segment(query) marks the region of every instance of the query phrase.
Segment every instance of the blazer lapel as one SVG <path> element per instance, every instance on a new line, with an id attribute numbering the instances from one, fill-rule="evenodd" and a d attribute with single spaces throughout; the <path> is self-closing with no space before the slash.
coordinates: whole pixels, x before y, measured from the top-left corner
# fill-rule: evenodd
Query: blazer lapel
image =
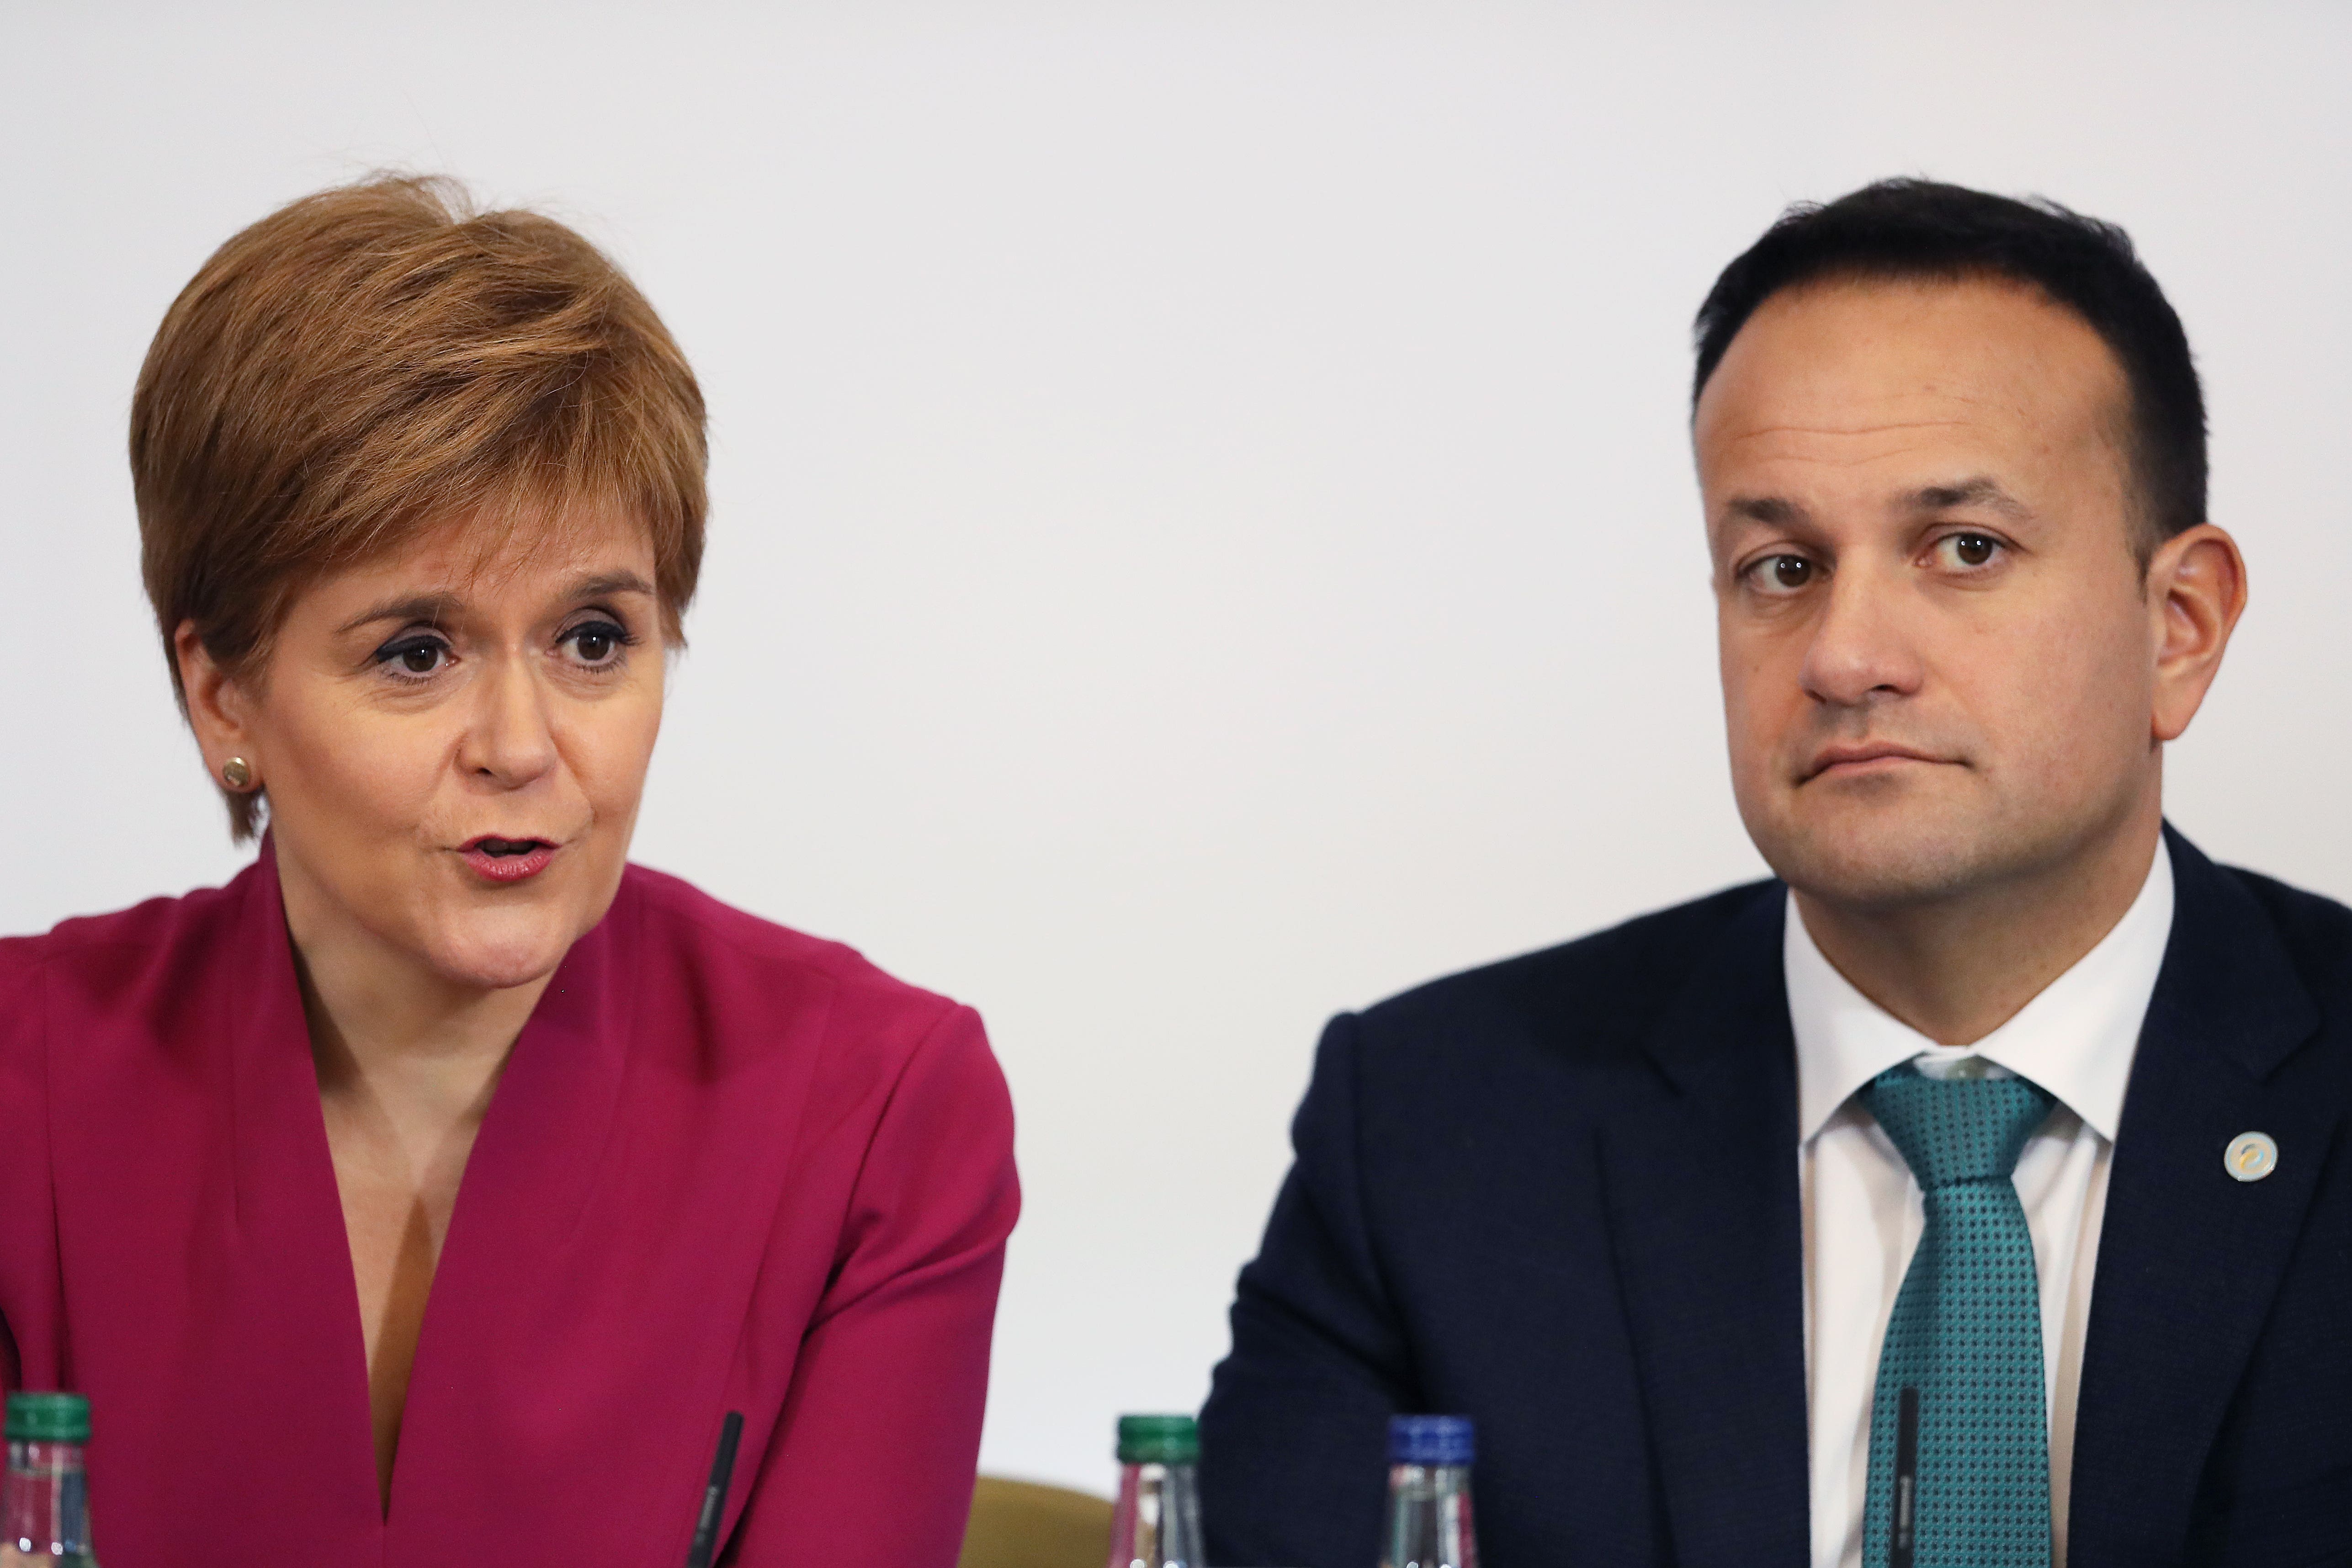
<path id="1" fill-rule="evenodd" d="M 1602 1131 L 1603 1168 L 1616 1253 L 1675 1563 L 1689 1568 L 1803 1564 L 1811 1555 L 1794 1051 L 1780 954 L 1785 889 L 1771 883 L 1737 914 L 1666 1006 L 1647 1044 L 1657 1075 Z"/>
<path id="2" fill-rule="evenodd" d="M 2168 828 L 2177 889 L 2173 931 L 2139 1043 L 2115 1149 L 2081 1382 L 2073 1475 L 2069 1562 L 2078 1568 L 2176 1561 L 2182 1551 L 2200 1475 L 2298 1235 L 2343 1108 L 2335 1093 L 2315 1093 L 2293 1058 L 2321 1021 L 2267 915 L 2247 889 Z M 2281 1150 L 2275 1173 L 2258 1182 L 2237 1182 L 2224 1170 L 2223 1152 L 2237 1133 L 2267 1131 Z"/>

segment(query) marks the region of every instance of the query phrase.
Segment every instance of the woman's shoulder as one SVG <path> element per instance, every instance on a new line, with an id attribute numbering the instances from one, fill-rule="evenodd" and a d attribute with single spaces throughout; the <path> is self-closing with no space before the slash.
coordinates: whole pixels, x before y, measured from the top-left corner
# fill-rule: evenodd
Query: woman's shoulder
<path id="1" fill-rule="evenodd" d="M 638 1020 L 662 1020 L 657 1029 L 637 1037 L 659 1050 L 690 1056 L 697 1079 L 734 1083 L 737 1100 L 764 1100 L 760 1083 L 816 1108 L 815 1123 L 845 1129 L 892 1126 L 918 1130 L 939 1149 L 958 1148 L 991 1171 L 1010 1161 L 1012 1110 L 1007 1088 L 978 1014 L 971 1007 L 891 975 L 847 945 L 805 934 L 728 905 L 677 878 L 632 865 L 615 903 L 614 938 L 638 950 L 630 971 L 633 1010 Z"/>
<path id="2" fill-rule="evenodd" d="M 632 906 L 640 938 L 669 971 L 708 1001 L 744 1005 L 760 1012 L 822 1006 L 836 1026 L 863 1039 L 895 1038 L 912 1044 L 962 1017 L 978 1032 L 976 1016 L 954 999 L 894 976 L 845 943 L 810 935 L 730 905 L 676 876 L 633 864 L 625 871 L 621 897 Z"/>
<path id="3" fill-rule="evenodd" d="M 662 1054 L 680 1068 L 676 1081 L 730 1087 L 710 1101 L 769 1139 L 775 1110 L 786 1107 L 809 1137 L 794 1143 L 803 1173 L 822 1169 L 878 1181 L 884 1190 L 961 1194 L 951 1202 L 913 1204 L 898 1224 L 949 1225 L 976 1204 L 1001 1237 L 1019 1207 L 1013 1163 L 1013 1116 L 1008 1088 L 977 1012 L 953 999 L 895 977 L 845 943 L 814 937 L 730 906 L 676 877 L 631 865 L 614 907 L 611 940 L 602 947 L 625 969 L 637 1047 Z"/>
<path id="4" fill-rule="evenodd" d="M 215 973 L 239 924 L 233 915 L 251 869 L 224 886 L 149 900 L 124 910 L 67 919 L 45 932 L 0 938 L 0 1059 L 31 1071 L 52 1042 L 71 1041 L 86 1048 L 98 1039 L 149 1041 L 175 1037 L 175 1022 L 186 1016 L 207 977 Z"/>
<path id="5" fill-rule="evenodd" d="M 224 886 L 200 889 L 178 895 L 158 896 L 118 910 L 68 918 L 43 932 L 0 937 L 0 993 L 31 984 L 44 972 L 105 984 L 118 982 L 128 973 L 173 965 L 192 949 L 204 948 L 219 940 L 229 925 L 229 912 L 254 872 L 250 867 Z"/>

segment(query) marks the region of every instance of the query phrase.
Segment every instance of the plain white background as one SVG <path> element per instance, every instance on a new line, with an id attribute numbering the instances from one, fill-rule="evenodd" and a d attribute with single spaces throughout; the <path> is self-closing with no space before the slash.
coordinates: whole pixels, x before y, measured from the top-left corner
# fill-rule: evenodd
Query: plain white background
<path id="1" fill-rule="evenodd" d="M 631 268 L 696 361 L 713 408 L 715 509 L 708 568 L 642 822 L 637 858 L 981 1006 L 1014 1089 L 1028 1203 L 1003 1296 L 985 1466 L 1102 1489 L 1115 1412 L 1194 1406 L 1226 1342 L 1222 1311 L 1287 1160 L 1284 1131 L 1323 1017 L 1447 970 L 1544 944 L 1759 871 L 1725 782 L 1705 566 L 1685 441 L 1687 321 L 1715 272 L 1788 203 L 1907 171 L 2054 197 L 2127 224 L 2184 316 L 2208 379 L 2217 515 L 2246 545 L 2254 602 L 2205 714 L 2171 759 L 2172 815 L 2211 852 L 2352 897 L 2347 697 L 2352 694 L 2352 526 L 2341 431 L 2351 409 L 2352 13 L 2339 4 L 1512 4 L 451 5 L 72 7 L 0 2 L 0 605 L 8 619 L 0 702 L 0 931 L 226 878 L 240 865 L 175 715 L 137 576 L 122 426 L 135 368 L 162 310 L 211 247 L 281 201 L 383 164 L 442 171 L 573 220 Z"/>

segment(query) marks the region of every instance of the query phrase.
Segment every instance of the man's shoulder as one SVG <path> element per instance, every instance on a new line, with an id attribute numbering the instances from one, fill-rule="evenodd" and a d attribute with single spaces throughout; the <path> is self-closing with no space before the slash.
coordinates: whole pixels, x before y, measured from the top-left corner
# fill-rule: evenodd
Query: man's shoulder
<path id="1" fill-rule="evenodd" d="M 2241 867 L 2219 866 L 2215 868 L 2247 892 L 2263 910 L 2305 984 L 2326 1000 L 2352 997 L 2352 909 L 2335 900 Z"/>
<path id="2" fill-rule="evenodd" d="M 1572 941 L 1431 981 L 1367 1008 L 1355 1019 L 1359 1036 L 1370 1049 L 1442 1049 L 1454 1053 L 1533 1048 L 1573 1058 L 1614 1058 L 1636 1047 L 1649 1025 L 1703 965 L 1719 957 L 1727 942 L 1777 942 L 1782 884 L 1769 879 L 1738 886 L 1642 916 Z"/>

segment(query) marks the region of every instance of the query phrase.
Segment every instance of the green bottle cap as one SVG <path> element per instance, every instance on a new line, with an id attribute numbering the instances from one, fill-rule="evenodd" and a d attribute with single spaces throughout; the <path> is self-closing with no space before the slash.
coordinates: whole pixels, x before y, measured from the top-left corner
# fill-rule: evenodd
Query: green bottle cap
<path id="1" fill-rule="evenodd" d="M 85 1396 L 58 1393 L 20 1393 L 8 1395 L 5 1407 L 5 1438 L 10 1441 L 87 1444 L 90 1434 L 89 1405 Z"/>
<path id="2" fill-rule="evenodd" d="M 1192 1465 L 1198 1462 L 1200 1447 L 1197 1424 L 1193 1416 L 1174 1415 L 1131 1415 L 1118 1418 L 1117 1458 L 1121 1464 L 1155 1463 Z"/>

